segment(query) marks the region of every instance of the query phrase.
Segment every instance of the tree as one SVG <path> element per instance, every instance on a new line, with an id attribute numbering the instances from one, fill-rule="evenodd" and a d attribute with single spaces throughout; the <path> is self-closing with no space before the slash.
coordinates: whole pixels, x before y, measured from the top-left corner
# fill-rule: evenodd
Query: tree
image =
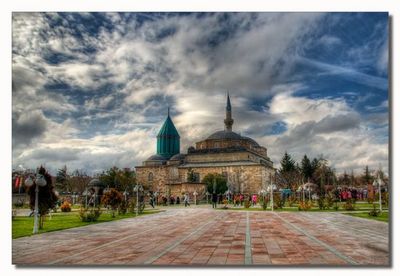
<path id="1" fill-rule="evenodd" d="M 61 192 L 71 192 L 71 187 L 69 181 L 69 177 L 67 173 L 67 169 L 66 164 L 65 166 L 58 170 L 56 178 L 56 184 L 55 182 L 56 188 L 57 190 Z"/>
<path id="2" fill-rule="evenodd" d="M 228 189 L 227 185 L 227 181 L 225 177 L 221 174 L 213 173 L 215 174 L 209 173 L 204 177 L 202 182 L 207 184 L 207 190 L 209 193 L 213 193 L 215 189 L 215 193 L 220 194 L 221 194 L 225 193 Z"/>
<path id="3" fill-rule="evenodd" d="M 43 188 L 39 186 L 38 203 L 40 219 L 39 222 L 39 228 L 41 229 L 43 228 L 44 220 L 45 216 L 49 213 L 50 210 L 55 208 L 58 198 L 54 190 L 54 186 L 52 182 L 52 176 L 47 172 L 45 168 L 41 166 L 38 171 L 39 174 L 43 175 L 46 182 L 46 184 Z M 33 211 L 35 207 L 35 195 L 36 183 L 28 189 L 28 194 L 30 197 L 30 207 Z"/>
<path id="4" fill-rule="evenodd" d="M 123 191 L 127 191 L 131 192 L 133 188 L 133 187 L 136 183 L 136 177 L 135 172 L 128 169 L 122 170 L 115 166 L 104 172 L 99 176 L 99 180 L 106 186 L 112 188 L 114 188 L 122 192 Z"/>
<path id="5" fill-rule="evenodd" d="M 300 169 L 303 177 L 305 181 L 309 181 L 312 177 L 314 172 L 314 169 L 309 158 L 308 159 L 307 155 L 304 155 L 304 156 L 301 162 L 301 166 Z"/>
<path id="6" fill-rule="evenodd" d="M 365 167 L 363 179 L 364 180 L 364 184 L 366 185 L 371 184 L 373 177 L 371 175 L 369 170 L 368 165 Z"/>
<path id="7" fill-rule="evenodd" d="M 71 187 L 71 191 L 74 192 L 78 192 L 76 193 L 81 194 L 86 190 L 87 186 L 91 179 L 91 177 L 87 175 L 87 173 L 82 170 L 75 170 L 69 179 L 69 186 Z"/>
<path id="8" fill-rule="evenodd" d="M 279 170 L 280 173 L 282 174 L 286 172 L 291 172 L 295 170 L 296 170 L 295 162 L 290 155 L 286 152 L 285 153 L 280 162 L 281 167 Z"/>
<path id="9" fill-rule="evenodd" d="M 112 212 L 112 217 L 115 217 L 115 212 L 118 208 L 121 203 L 122 203 L 123 199 L 123 195 L 119 191 L 114 188 L 111 188 L 110 190 L 105 193 L 104 194 L 102 198 L 102 202 L 105 206 L 109 206 L 111 208 Z"/>
<path id="10" fill-rule="evenodd" d="M 276 184 L 281 187 L 288 188 L 292 189 L 293 190 L 297 189 L 297 187 L 301 182 L 301 174 L 300 169 L 298 163 L 297 165 L 291 156 L 291 155 L 286 152 L 285 153 L 280 162 L 281 166 L 276 175 L 277 179 L 276 180 Z"/>

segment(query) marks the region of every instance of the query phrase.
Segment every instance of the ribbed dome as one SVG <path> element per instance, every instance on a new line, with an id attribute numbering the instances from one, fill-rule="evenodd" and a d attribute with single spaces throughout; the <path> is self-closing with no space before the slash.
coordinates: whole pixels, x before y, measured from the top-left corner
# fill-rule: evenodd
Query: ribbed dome
<path id="1" fill-rule="evenodd" d="M 157 154 L 151 156 L 145 161 L 165 161 L 169 159 L 167 158 L 162 156 Z"/>
<path id="2" fill-rule="evenodd" d="M 179 134 L 172 121 L 168 112 L 168 115 L 157 136 L 157 154 L 165 157 L 168 159 L 174 155 L 179 153 L 180 151 L 180 138 Z"/>
<path id="3" fill-rule="evenodd" d="M 157 136 L 167 136 L 171 137 L 175 136 L 179 138 L 180 137 L 178 132 L 173 123 L 169 115 L 168 116 L 160 130 Z"/>
<path id="4" fill-rule="evenodd" d="M 207 139 L 232 139 L 239 140 L 244 138 L 240 135 L 232 131 L 228 131 L 222 130 L 223 131 L 218 131 L 209 136 Z"/>
<path id="5" fill-rule="evenodd" d="M 182 160 L 185 158 L 185 154 L 177 154 L 173 156 L 170 158 L 170 161 L 174 161 L 175 159 L 175 161 Z"/>

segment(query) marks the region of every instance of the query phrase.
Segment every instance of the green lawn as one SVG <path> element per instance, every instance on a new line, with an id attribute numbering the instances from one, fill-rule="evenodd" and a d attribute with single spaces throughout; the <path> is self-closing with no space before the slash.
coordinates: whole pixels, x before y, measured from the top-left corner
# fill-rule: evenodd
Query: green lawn
<path id="1" fill-rule="evenodd" d="M 97 222 L 82 222 L 79 217 L 76 211 L 65 213 L 58 213 L 52 214 L 51 220 L 48 215 L 44 224 L 44 229 L 39 230 L 39 233 L 43 233 L 48 232 L 61 230 L 71 228 L 85 226 L 90 224 L 99 223 L 122 219 L 135 217 L 137 215 L 130 213 L 123 215 L 118 215 L 117 213 L 115 218 L 112 218 L 111 214 L 104 211 L 100 216 Z M 12 222 L 12 237 L 13 239 L 32 235 L 32 233 L 34 222 L 34 217 L 16 216 Z M 143 214 L 139 214 L 139 216 L 152 214 L 160 212 L 160 210 L 155 209 L 153 210 L 145 210 Z"/>
<path id="2" fill-rule="evenodd" d="M 323 210 L 319 209 L 318 204 L 314 201 L 314 206 L 307 212 L 343 212 L 347 211 L 343 208 L 344 202 L 340 202 L 338 203 L 338 207 L 339 207 L 337 211 L 333 208 L 327 209 L 328 210 Z M 223 210 L 234 210 L 241 211 L 239 210 L 259 211 L 263 211 L 263 209 L 258 204 L 257 206 L 246 209 L 242 206 L 238 207 L 233 207 L 233 205 L 228 205 L 229 209 L 223 209 L 224 204 L 218 204 L 218 209 Z M 372 209 L 373 209 L 373 204 L 372 204 L 365 202 L 357 202 L 355 205 L 355 210 L 353 211 L 368 211 Z M 274 211 L 291 211 L 295 212 L 300 210 L 298 210 L 298 205 L 294 204 L 292 207 L 286 206 L 281 209 L 276 209 L 275 207 Z M 270 211 L 271 210 L 268 204 L 268 207 L 266 211 Z M 383 210 L 388 210 L 384 206 Z"/>
<path id="3" fill-rule="evenodd" d="M 389 216 L 388 212 L 384 212 L 378 216 L 377 217 L 371 216 L 369 216 L 368 212 L 364 212 L 362 213 L 346 213 L 346 215 L 349 215 L 362 218 L 376 220 L 386 222 L 390 221 L 389 220 Z"/>

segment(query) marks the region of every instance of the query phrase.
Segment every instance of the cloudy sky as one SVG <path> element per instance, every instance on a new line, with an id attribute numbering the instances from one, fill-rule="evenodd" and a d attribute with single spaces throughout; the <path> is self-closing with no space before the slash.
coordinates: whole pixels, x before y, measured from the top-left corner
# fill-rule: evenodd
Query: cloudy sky
<path id="1" fill-rule="evenodd" d="M 115 165 L 119 167 L 133 167 L 155 153 L 157 132 L 164 120 L 169 106 L 173 120 L 181 136 L 181 152 L 186 152 L 188 147 L 223 127 L 226 90 L 230 91 L 234 121 L 234 131 L 253 138 L 268 149 L 268 154 L 277 167 L 285 150 L 299 161 L 304 154 L 314 157 L 322 154 L 339 173 L 348 170 L 361 171 L 366 164 L 375 169 L 380 163 L 387 172 L 388 162 L 388 15 L 384 13 L 157 13 L 13 13 L 12 22 L 12 117 L 13 167 L 34 168 L 42 164 L 54 172 L 65 164 L 70 169 L 83 169 L 92 174 Z"/>

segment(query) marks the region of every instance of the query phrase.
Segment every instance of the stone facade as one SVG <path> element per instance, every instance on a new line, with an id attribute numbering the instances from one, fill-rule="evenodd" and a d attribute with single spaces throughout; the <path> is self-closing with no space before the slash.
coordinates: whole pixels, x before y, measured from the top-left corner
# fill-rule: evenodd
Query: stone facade
<path id="1" fill-rule="evenodd" d="M 212 134 L 207 138 L 201 141 L 195 143 L 195 147 L 189 147 L 186 154 L 177 154 L 169 158 L 157 154 L 150 157 L 144 161 L 142 166 L 136 166 L 137 181 L 144 186 L 147 190 L 166 195 L 179 195 L 186 193 L 192 194 L 195 190 L 199 195 L 199 199 L 203 198 L 206 192 L 206 188 L 202 181 L 205 176 L 210 173 L 216 173 L 224 175 L 227 180 L 228 187 L 232 193 L 256 194 L 268 186 L 275 171 L 273 164 L 267 155 L 267 149 L 261 146 L 251 138 L 243 136 L 232 131 L 233 120 L 231 116 L 231 108 L 228 94 L 226 113 L 225 126 L 225 130 L 216 132 Z M 195 183 L 189 183 L 188 178 L 189 171 L 192 171 L 196 177 Z M 172 122 L 169 115 L 167 119 L 171 124 Z"/>

